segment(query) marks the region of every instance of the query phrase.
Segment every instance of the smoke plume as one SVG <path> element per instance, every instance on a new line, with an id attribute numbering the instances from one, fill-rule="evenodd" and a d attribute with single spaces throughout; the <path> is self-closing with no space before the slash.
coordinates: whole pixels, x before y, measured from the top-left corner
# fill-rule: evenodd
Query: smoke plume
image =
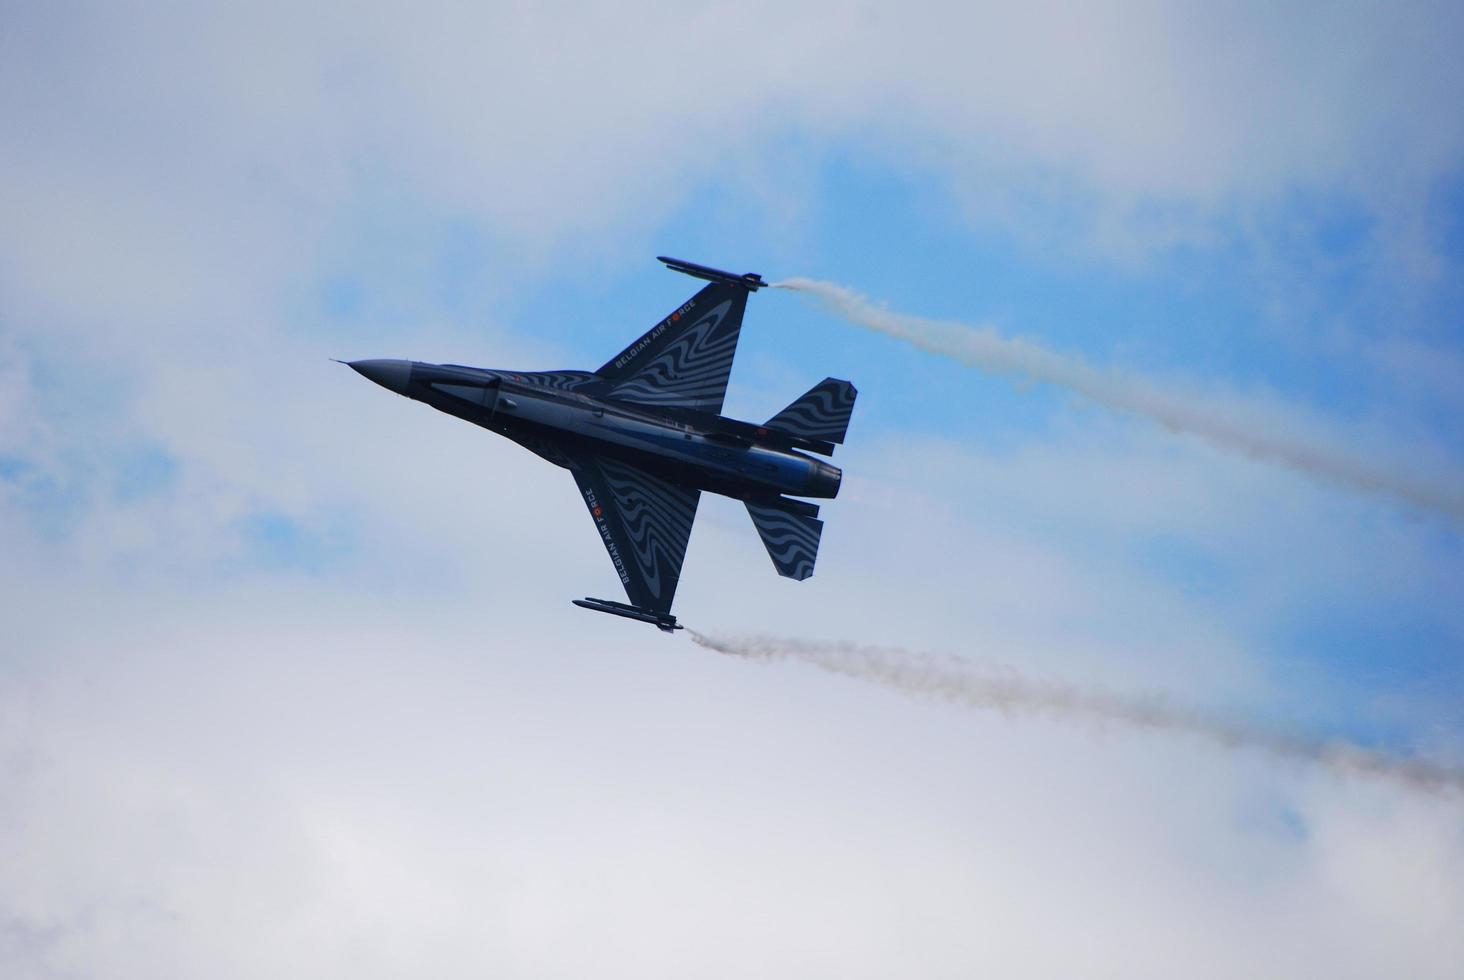
<path id="1" fill-rule="evenodd" d="M 829 672 L 976 709 L 1119 725 L 1137 730 L 1190 735 L 1227 748 L 1255 749 L 1279 757 L 1324 765 L 1337 773 L 1384 779 L 1416 790 L 1464 792 L 1464 769 L 1388 755 L 1343 742 L 1325 741 L 1271 729 L 1238 719 L 1174 705 L 1159 697 L 1124 696 L 1062 682 L 1026 678 L 1010 667 L 984 667 L 968 661 L 893 648 L 871 647 L 842 642 L 820 642 L 768 637 L 712 637 L 688 629 L 691 639 L 704 648 L 755 661 L 799 660 Z"/>
<path id="2" fill-rule="evenodd" d="M 890 311 L 837 284 L 795 277 L 774 285 L 810 295 L 850 322 L 987 372 L 1058 385 L 1111 409 L 1143 416 L 1171 430 L 1195 436 L 1218 448 L 1287 466 L 1356 490 L 1387 495 L 1464 521 L 1464 485 L 1401 472 L 1398 468 L 1360 456 L 1340 445 L 1298 430 L 1294 423 L 1257 408 L 1219 405 L 1199 397 L 1161 389 L 1141 379 L 1094 367 L 1077 357 L 1060 354 L 1026 340 L 1001 336 L 995 330 L 926 319 Z"/>

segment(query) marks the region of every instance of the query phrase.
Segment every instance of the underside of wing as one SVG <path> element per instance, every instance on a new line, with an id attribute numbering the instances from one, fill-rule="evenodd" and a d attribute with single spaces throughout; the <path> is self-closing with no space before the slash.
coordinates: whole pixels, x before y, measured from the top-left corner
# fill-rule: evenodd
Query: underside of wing
<path id="1" fill-rule="evenodd" d="M 571 469 L 604 545 L 631 602 L 639 608 L 669 614 L 700 496 L 699 490 L 674 484 L 627 463 L 603 457 L 585 454 L 571 459 Z"/>
<path id="2" fill-rule="evenodd" d="M 594 373 L 608 382 L 607 397 L 648 405 L 685 408 L 716 414 L 721 412 L 749 292 L 745 286 L 715 281 L 657 324 Z"/>

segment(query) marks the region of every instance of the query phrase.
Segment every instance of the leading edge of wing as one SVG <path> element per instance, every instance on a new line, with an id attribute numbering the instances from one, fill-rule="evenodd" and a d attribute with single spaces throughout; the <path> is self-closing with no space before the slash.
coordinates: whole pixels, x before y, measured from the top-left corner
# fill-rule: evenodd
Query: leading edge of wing
<path id="1" fill-rule="evenodd" d="M 685 408 L 715 414 L 721 413 L 749 293 L 745 286 L 713 281 L 594 372 L 609 383 L 607 397 L 648 405 Z"/>
<path id="2" fill-rule="evenodd" d="M 657 613 L 670 613 L 701 491 L 674 484 L 626 462 L 589 454 L 575 454 L 570 468 L 605 548 L 632 604 Z"/>

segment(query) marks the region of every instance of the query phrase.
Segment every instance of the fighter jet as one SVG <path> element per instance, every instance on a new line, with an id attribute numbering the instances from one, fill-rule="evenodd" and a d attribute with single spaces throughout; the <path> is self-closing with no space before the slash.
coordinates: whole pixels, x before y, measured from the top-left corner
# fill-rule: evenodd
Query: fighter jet
<path id="1" fill-rule="evenodd" d="M 663 256 L 666 267 L 710 283 L 595 371 L 514 371 L 388 359 L 356 360 L 348 365 L 378 385 L 505 436 L 572 474 L 630 604 L 593 598 L 571 600 L 578 606 L 652 624 L 669 633 L 682 628 L 670 612 L 701 492 L 715 493 L 743 501 L 779 575 L 806 580 L 813 572 L 822 530 L 818 506 L 798 497 L 834 498 L 840 489 L 842 470 L 808 454 L 830 455 L 844 439 L 857 393 L 851 382 L 828 377 L 759 426 L 720 415 L 749 295 L 768 284 L 757 274 L 738 275 Z"/>

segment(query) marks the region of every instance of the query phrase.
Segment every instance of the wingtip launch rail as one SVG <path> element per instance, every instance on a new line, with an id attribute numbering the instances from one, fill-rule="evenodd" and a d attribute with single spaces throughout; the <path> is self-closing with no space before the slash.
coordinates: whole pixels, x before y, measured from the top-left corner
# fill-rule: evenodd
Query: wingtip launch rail
<path id="1" fill-rule="evenodd" d="M 658 260 L 662 262 L 670 269 L 703 280 L 741 286 L 752 292 L 769 285 L 758 273 L 746 273 L 740 276 L 729 272 L 666 256 L 658 256 Z"/>
<path id="2" fill-rule="evenodd" d="M 610 600 L 587 597 L 583 599 L 571 600 L 574 605 L 591 610 L 598 611 L 654 625 L 663 631 L 669 633 L 685 628 L 677 623 L 677 619 L 674 615 Z"/>

